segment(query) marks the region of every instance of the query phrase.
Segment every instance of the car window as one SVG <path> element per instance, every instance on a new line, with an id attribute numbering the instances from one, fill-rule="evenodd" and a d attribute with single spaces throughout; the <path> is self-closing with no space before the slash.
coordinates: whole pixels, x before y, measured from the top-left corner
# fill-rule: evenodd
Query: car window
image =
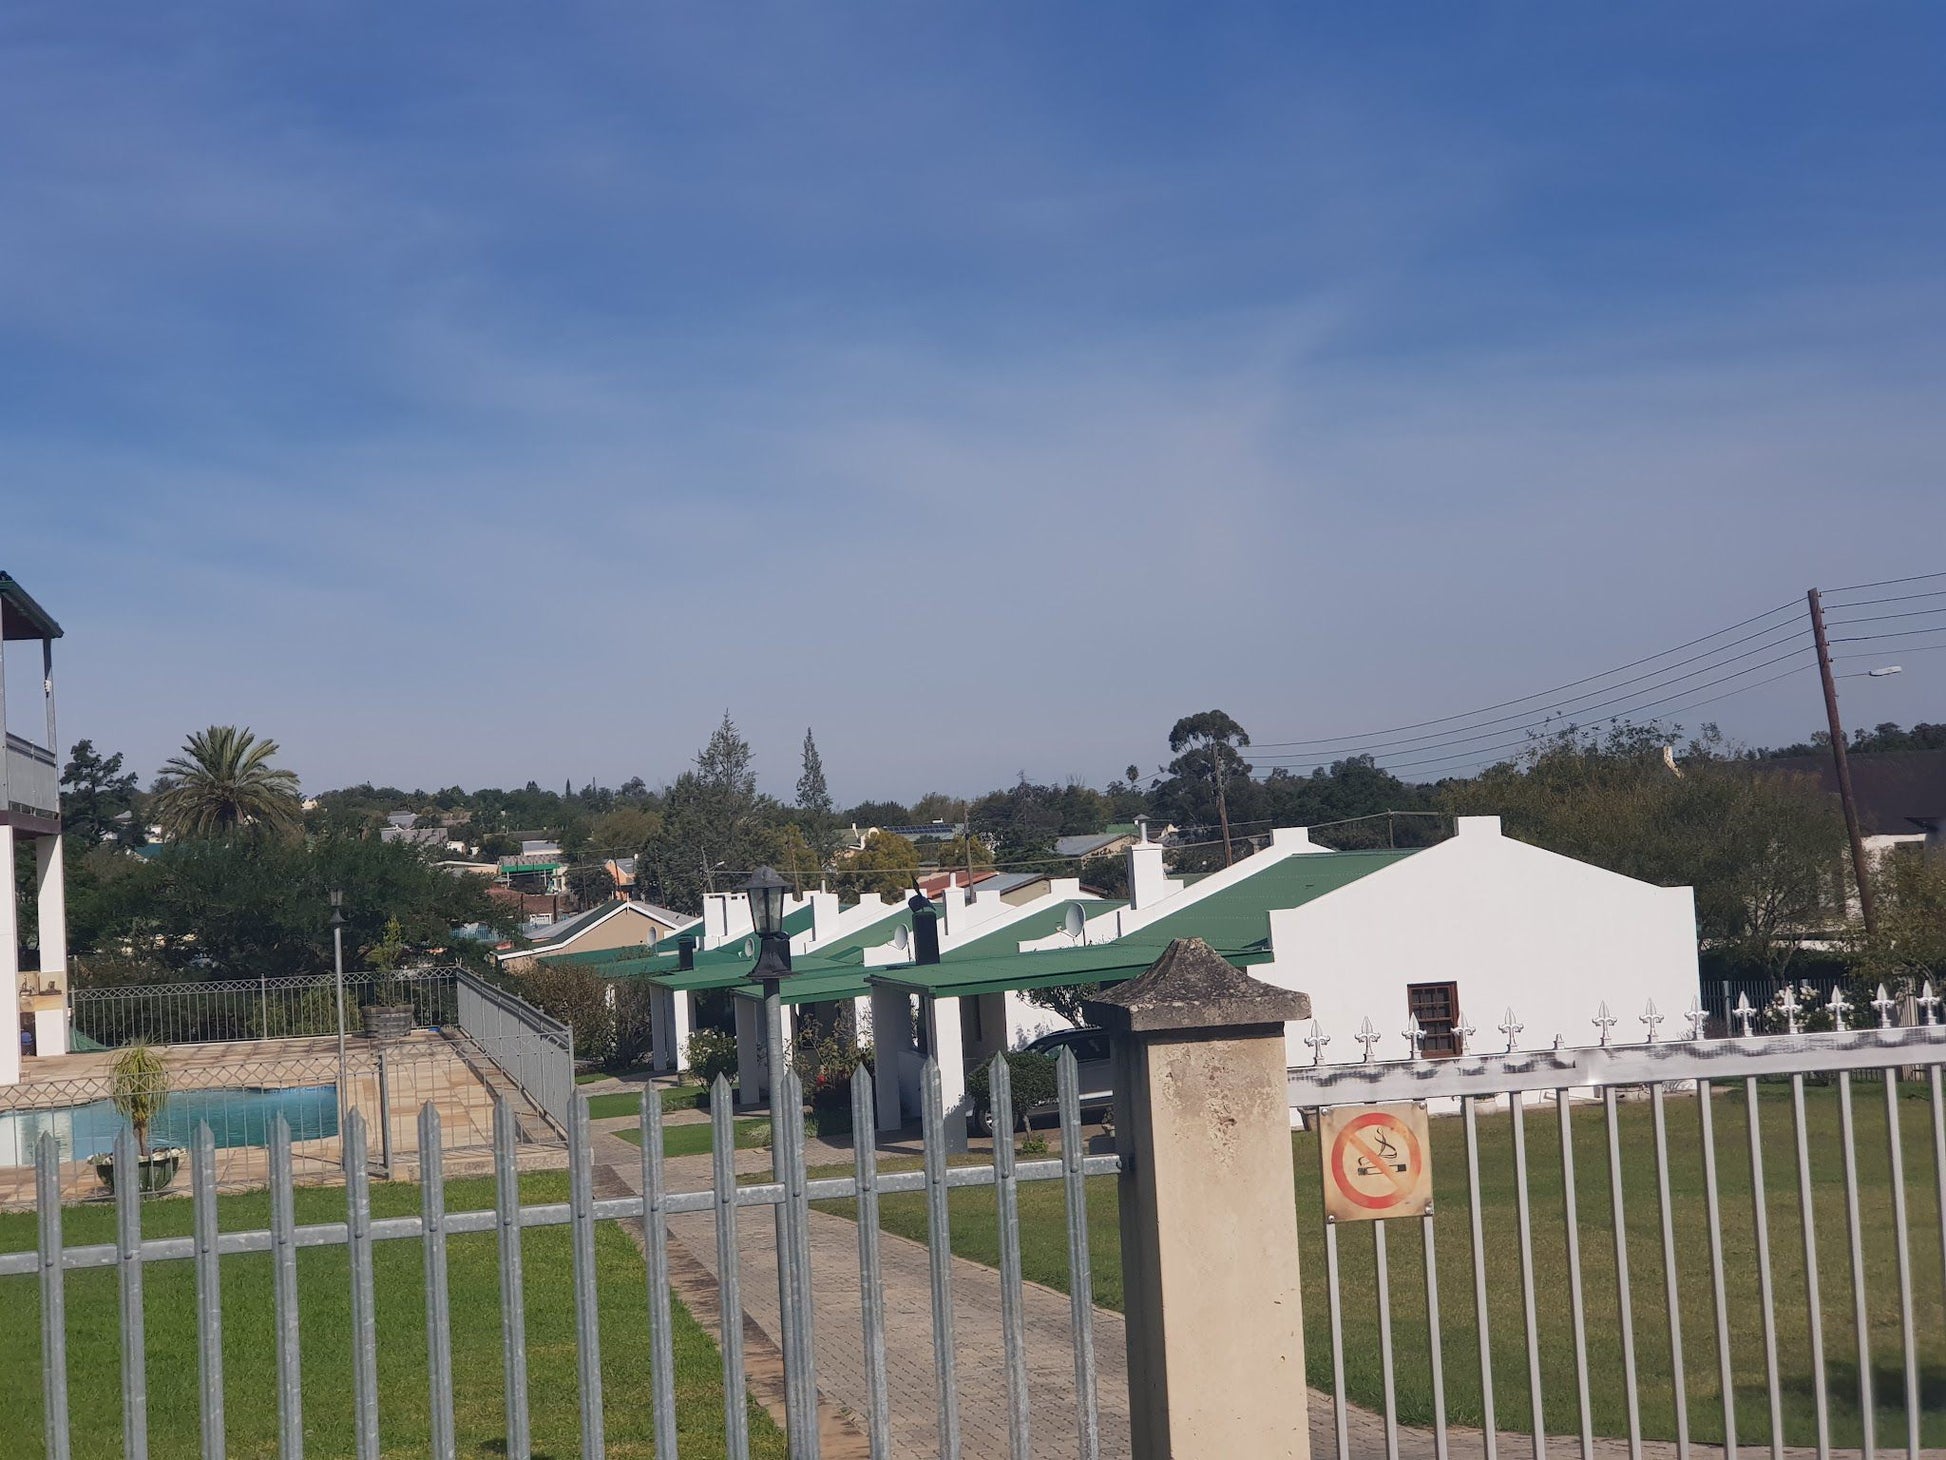
<path id="1" fill-rule="evenodd" d="M 1076 1059 L 1083 1062 L 1104 1061 L 1110 1057 L 1110 1048 L 1108 1036 L 1100 1033 L 1087 1033 L 1079 1036 L 1073 1041 Z"/>

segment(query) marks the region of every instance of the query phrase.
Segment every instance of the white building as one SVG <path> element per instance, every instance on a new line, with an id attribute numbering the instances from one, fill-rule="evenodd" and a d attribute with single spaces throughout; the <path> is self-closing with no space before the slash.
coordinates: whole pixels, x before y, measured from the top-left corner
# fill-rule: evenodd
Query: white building
<path id="1" fill-rule="evenodd" d="M 24 1053 L 30 1046 L 36 1056 L 62 1055 L 68 1051 L 66 916 L 52 657 L 52 642 L 63 635 L 59 626 L 10 575 L 0 571 L 0 746 L 0 864 L 10 882 L 0 901 L 0 984 L 9 1008 L 14 1009 L 0 1032 L 0 1087 L 19 1083 Z M 16 903 L 11 883 L 17 845 L 23 840 L 33 844 L 40 958 L 35 969 L 23 970 Z M 9 646 L 38 641 L 39 653 L 28 652 L 29 673 L 40 670 L 41 702 L 7 704 L 7 666 L 19 651 Z"/>

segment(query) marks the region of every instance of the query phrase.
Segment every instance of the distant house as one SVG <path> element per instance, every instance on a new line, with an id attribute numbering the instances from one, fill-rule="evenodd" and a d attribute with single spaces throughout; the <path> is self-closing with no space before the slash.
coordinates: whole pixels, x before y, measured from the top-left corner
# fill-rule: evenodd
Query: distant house
<path id="1" fill-rule="evenodd" d="M 1858 753 L 1848 758 L 1854 796 L 1867 849 L 1875 858 L 1901 848 L 1946 851 L 1946 750 Z M 1796 773 L 1813 777 L 1829 796 L 1839 795 L 1835 767 L 1830 754 L 1774 758 L 1754 763 L 1760 770 Z"/>
<path id="2" fill-rule="evenodd" d="M 499 876 L 504 885 L 523 892 L 542 893 L 559 893 L 565 890 L 564 879 L 567 859 L 557 843 L 541 839 L 522 840 L 520 852 L 499 858 Z"/>
<path id="3" fill-rule="evenodd" d="M 1069 858 L 1082 858 L 1099 855 L 1111 855 L 1125 851 L 1135 840 L 1134 830 L 1120 831 L 1112 829 L 1102 833 L 1067 836 L 1056 839 L 1055 848 L 1057 855 Z"/>
<path id="4" fill-rule="evenodd" d="M 507 950 L 498 955 L 501 967 L 516 974 L 532 968 L 537 960 L 573 953 L 583 953 L 622 948 L 653 949 L 661 939 L 697 920 L 654 904 L 617 899 L 577 915 L 534 929 L 528 947 Z"/>

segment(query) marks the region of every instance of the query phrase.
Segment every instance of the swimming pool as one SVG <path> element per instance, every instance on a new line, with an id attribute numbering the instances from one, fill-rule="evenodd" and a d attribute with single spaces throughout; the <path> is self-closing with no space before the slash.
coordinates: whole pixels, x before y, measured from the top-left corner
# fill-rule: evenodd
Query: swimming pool
<path id="1" fill-rule="evenodd" d="M 289 1123 L 294 1141 L 324 1138 L 338 1134 L 338 1116 L 335 1084 L 275 1089 L 228 1089 L 183 1091 L 172 1096 L 162 1115 L 149 1127 L 150 1147 L 188 1146 L 199 1122 L 208 1121 L 218 1148 L 267 1146 L 273 1117 L 281 1113 Z M 83 1159 L 109 1150 L 126 1123 L 110 1099 L 103 1098 L 81 1106 L 0 1113 L 0 1166 L 33 1164 L 37 1140 L 42 1131 L 54 1132 L 63 1160 Z"/>

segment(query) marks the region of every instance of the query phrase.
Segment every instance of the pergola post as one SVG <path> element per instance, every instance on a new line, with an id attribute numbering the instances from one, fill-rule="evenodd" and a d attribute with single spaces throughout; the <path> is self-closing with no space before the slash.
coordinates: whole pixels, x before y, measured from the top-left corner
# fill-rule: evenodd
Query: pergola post
<path id="1" fill-rule="evenodd" d="M 929 1035 L 928 1046 L 939 1071 L 947 1150 L 958 1152 L 967 1150 L 969 1109 L 965 1071 L 960 999 L 928 996 L 925 1001 Z"/>
<path id="2" fill-rule="evenodd" d="M 883 1132 L 897 1131 L 905 1124 L 901 1088 L 904 1063 L 910 1058 L 917 1059 L 910 996 L 905 990 L 873 985 L 870 994 L 873 1048 L 875 1053 L 874 1092 L 876 1107 L 876 1128 Z"/>

